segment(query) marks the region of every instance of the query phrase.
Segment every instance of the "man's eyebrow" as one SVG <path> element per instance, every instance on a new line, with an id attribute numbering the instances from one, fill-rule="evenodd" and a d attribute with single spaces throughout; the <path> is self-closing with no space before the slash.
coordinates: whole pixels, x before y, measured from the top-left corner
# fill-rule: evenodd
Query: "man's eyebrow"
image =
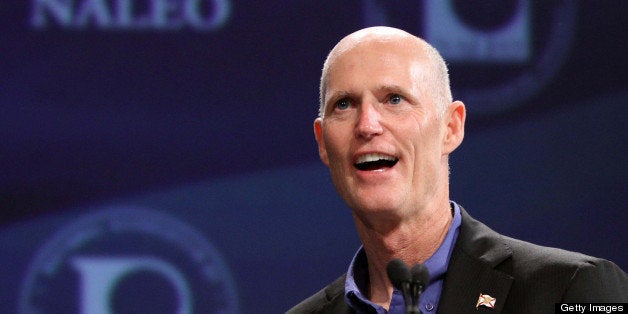
<path id="1" fill-rule="evenodd" d="M 395 84 L 385 84 L 387 85 L 383 85 L 378 88 L 377 89 L 378 92 L 397 93 L 403 94 L 407 93 L 405 88 Z"/>
<path id="2" fill-rule="evenodd" d="M 351 93 L 347 91 L 343 90 L 338 90 L 340 91 L 335 91 L 332 93 L 330 98 L 342 97 L 346 97 L 350 95 Z"/>
<path id="3" fill-rule="evenodd" d="M 407 89 L 395 84 L 384 84 L 386 85 L 382 85 L 375 90 L 376 92 L 399 93 L 407 93 Z M 340 91 L 334 91 L 333 93 L 329 94 L 329 100 L 336 100 L 341 99 L 347 97 L 352 97 L 353 94 L 351 92 L 343 90 L 338 90 Z"/>
<path id="4" fill-rule="evenodd" d="M 340 91 L 336 91 L 330 94 L 327 100 L 326 104 L 332 103 L 338 100 L 344 98 L 352 96 L 350 95 L 352 94 L 347 91 L 342 90 Z"/>
<path id="5" fill-rule="evenodd" d="M 399 94 L 407 100 L 414 104 L 420 104 L 421 102 L 419 98 L 415 95 L 413 91 L 405 87 L 395 84 L 384 84 L 377 88 L 376 92 L 382 96 L 386 96 L 392 94 Z"/>
<path id="6" fill-rule="evenodd" d="M 383 84 L 375 89 L 375 94 L 399 94 L 407 98 L 412 100 L 417 101 L 408 89 L 396 84 Z M 329 94 L 328 93 L 329 97 L 326 96 L 327 99 L 325 103 L 325 106 L 333 104 L 339 100 L 345 98 L 353 98 L 357 96 L 351 92 L 344 90 L 339 90 L 333 92 Z"/>

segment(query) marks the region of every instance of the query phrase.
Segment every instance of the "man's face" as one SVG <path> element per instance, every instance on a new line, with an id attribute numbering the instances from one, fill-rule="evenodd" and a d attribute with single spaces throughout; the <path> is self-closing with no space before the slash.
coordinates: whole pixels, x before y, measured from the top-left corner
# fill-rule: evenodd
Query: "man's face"
<path id="1" fill-rule="evenodd" d="M 430 76 L 421 71 L 429 71 L 417 49 L 397 42 L 371 42 L 343 52 L 330 61 L 324 100 L 325 105 L 324 118 L 315 120 L 315 130 L 321 158 L 330 168 L 332 179 L 340 195 L 356 213 L 383 213 L 382 217 L 399 218 L 428 205 L 446 189 L 448 180 L 447 151 L 443 144 L 448 126 L 439 118 L 432 98 L 420 93 L 422 77 Z"/>

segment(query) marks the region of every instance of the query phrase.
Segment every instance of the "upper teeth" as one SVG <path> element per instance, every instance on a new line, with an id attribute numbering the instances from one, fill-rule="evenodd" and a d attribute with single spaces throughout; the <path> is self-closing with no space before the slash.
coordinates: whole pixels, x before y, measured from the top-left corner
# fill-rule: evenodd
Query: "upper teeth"
<path id="1" fill-rule="evenodd" d="M 379 153 L 370 153 L 372 154 L 367 154 L 363 155 L 358 158 L 357 163 L 374 162 L 372 161 L 385 160 L 394 161 L 397 159 L 396 158 L 392 156 Z"/>

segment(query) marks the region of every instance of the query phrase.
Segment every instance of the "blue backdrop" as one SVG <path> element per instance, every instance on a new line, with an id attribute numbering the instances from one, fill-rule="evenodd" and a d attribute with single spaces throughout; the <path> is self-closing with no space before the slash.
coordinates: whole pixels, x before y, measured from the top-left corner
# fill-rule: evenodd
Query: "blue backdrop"
<path id="1" fill-rule="evenodd" d="M 623 18 L 628 9 L 623 1 L 488 1 L 478 2 L 394 0 L 326 1 L 154 0 L 32 0 L 2 2 L 0 9 L 0 215 L 0 313 L 281 313 L 343 273 L 359 244 L 348 209 L 334 191 L 326 168 L 320 163 L 311 127 L 318 110 L 318 80 L 323 59 L 336 42 L 347 34 L 365 26 L 388 25 L 403 28 L 432 42 L 449 62 L 454 96 L 466 103 L 468 111 L 467 132 L 463 145 L 451 157 L 452 198 L 483 222 L 502 233 L 536 243 L 569 249 L 610 259 L 627 270 L 625 226 L 628 216 L 622 197 L 626 194 L 626 117 L 628 101 L 628 56 Z"/>

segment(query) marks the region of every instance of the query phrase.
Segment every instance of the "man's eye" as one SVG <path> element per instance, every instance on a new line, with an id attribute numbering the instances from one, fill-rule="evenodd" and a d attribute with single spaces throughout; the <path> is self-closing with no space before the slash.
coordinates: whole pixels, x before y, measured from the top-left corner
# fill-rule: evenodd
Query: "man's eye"
<path id="1" fill-rule="evenodd" d="M 340 99 L 336 104 L 336 108 L 340 110 L 345 110 L 349 108 L 350 106 L 350 101 L 347 99 Z"/>
<path id="2" fill-rule="evenodd" d="M 399 95 L 395 94 L 391 96 L 389 100 L 389 103 L 394 104 L 400 104 L 403 99 L 403 97 Z"/>

